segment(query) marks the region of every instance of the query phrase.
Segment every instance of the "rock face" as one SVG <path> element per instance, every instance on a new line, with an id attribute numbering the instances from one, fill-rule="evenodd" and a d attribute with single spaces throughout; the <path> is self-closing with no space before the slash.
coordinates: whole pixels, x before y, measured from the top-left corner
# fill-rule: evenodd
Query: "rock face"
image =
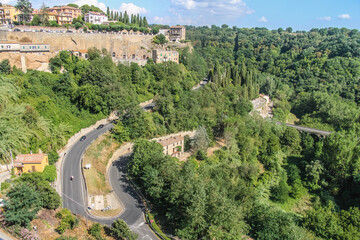
<path id="1" fill-rule="evenodd" d="M 25 73 L 27 69 L 45 71 L 49 71 L 50 73 L 49 64 L 49 60 L 57 54 L 55 53 L 31 53 L 9 52 L 3 52 L 5 53 L 0 53 L 0 61 L 4 60 L 5 59 L 9 59 L 10 63 L 11 66 L 15 66 L 20 69 L 22 69 Z"/>
<path id="2" fill-rule="evenodd" d="M 72 51 L 86 50 L 92 47 L 100 49 L 106 48 L 113 57 L 121 58 L 125 56 L 127 58 L 138 58 L 151 57 L 152 42 L 153 36 L 151 35 L 134 35 L 95 33 L 58 33 L 36 32 L 5 32 L 2 38 L 6 38 L 7 41 L 12 41 L 25 43 L 37 43 L 50 44 L 51 50 L 53 52 L 57 52 L 63 50 L 74 50 Z"/>
<path id="3" fill-rule="evenodd" d="M 49 71 L 49 60 L 56 55 L 57 52 L 64 50 L 74 50 L 72 51 L 86 50 L 92 47 L 95 47 L 99 49 L 105 49 L 110 53 L 112 57 L 119 59 L 131 59 L 134 61 L 146 61 L 146 59 L 151 57 L 152 42 L 153 36 L 151 35 L 135 35 L 113 34 L 102 34 L 80 33 L 57 33 L 35 32 L 14 32 L 0 31 L 0 39 L 3 41 L 9 41 L 23 43 L 35 43 L 50 44 L 50 52 L 38 53 L 3 52 L 0 53 L 0 60 L 9 59 L 11 64 L 23 70 L 30 69 L 44 71 Z"/>

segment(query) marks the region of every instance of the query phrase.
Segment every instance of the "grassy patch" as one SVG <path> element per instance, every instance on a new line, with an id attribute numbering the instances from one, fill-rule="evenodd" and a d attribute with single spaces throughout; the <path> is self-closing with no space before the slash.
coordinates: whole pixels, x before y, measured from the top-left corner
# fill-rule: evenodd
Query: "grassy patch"
<path id="1" fill-rule="evenodd" d="M 84 156 L 83 165 L 84 168 L 86 164 L 91 164 L 91 169 L 84 169 L 84 173 L 87 185 L 89 195 L 105 195 L 111 191 L 110 185 L 106 179 L 106 169 L 108 162 L 113 154 L 118 148 L 120 145 L 110 138 L 110 133 L 106 133 L 93 142 L 90 146 L 86 151 Z"/>
<path id="2" fill-rule="evenodd" d="M 149 218 L 152 226 L 163 238 L 167 240 L 172 240 L 166 236 L 162 231 L 158 225 L 157 225 L 153 215 L 150 213 L 148 213 Z"/>

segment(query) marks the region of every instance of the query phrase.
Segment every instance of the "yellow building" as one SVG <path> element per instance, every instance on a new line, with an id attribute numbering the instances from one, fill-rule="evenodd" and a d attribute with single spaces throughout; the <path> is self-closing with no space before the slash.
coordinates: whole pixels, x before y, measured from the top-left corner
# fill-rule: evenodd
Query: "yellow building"
<path id="1" fill-rule="evenodd" d="M 42 154 L 25 154 L 17 155 L 17 156 L 15 160 L 14 165 L 15 174 L 21 175 L 22 173 L 37 172 L 41 172 L 44 170 L 45 166 L 49 165 L 48 156 L 49 155 L 45 154 L 41 153 Z"/>
<path id="2" fill-rule="evenodd" d="M 81 10 L 78 8 L 76 8 L 68 6 L 61 6 L 59 7 L 47 8 L 48 13 L 55 14 L 57 15 L 57 20 L 59 25 L 67 24 L 71 24 L 73 20 L 74 19 L 79 18 L 77 17 L 82 16 Z"/>
<path id="3" fill-rule="evenodd" d="M 21 12 L 13 6 L 9 5 L 4 5 L 0 7 L 0 24 L 12 24 L 15 20 L 16 22 L 16 16 L 19 14 L 21 14 Z"/>

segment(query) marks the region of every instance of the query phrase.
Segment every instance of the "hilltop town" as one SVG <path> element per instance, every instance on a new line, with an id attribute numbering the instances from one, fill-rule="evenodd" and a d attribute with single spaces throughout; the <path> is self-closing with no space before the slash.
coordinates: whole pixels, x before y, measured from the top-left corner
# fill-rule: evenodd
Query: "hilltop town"
<path id="1" fill-rule="evenodd" d="M 101 50 L 106 49 L 115 63 L 129 63 L 133 62 L 143 66 L 150 58 L 156 63 L 171 61 L 179 63 L 179 52 L 176 50 L 190 46 L 185 43 L 186 37 L 186 29 L 182 26 L 174 26 L 164 29 L 149 26 L 146 17 L 119 12 L 110 11 L 106 14 L 96 7 L 85 5 L 80 8 L 72 3 L 65 6 L 45 7 L 38 9 L 34 9 L 26 15 L 12 5 L 4 5 L 0 7 L 0 24 L 4 24 L 0 31 L 0 60 L 9 59 L 11 64 L 23 70 L 32 69 L 49 71 L 49 61 L 61 51 L 68 51 L 75 56 L 85 59 L 89 58 L 87 52 L 89 48 L 95 47 Z"/>

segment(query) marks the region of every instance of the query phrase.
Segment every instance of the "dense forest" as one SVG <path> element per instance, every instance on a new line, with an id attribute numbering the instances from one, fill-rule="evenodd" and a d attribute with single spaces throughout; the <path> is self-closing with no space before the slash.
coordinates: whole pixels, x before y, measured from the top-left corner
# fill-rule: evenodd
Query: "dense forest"
<path id="1" fill-rule="evenodd" d="M 157 218 L 165 231 L 186 239 L 241 239 L 249 236 L 255 239 L 359 239 L 360 171 L 359 127 L 360 33 L 354 30 L 332 28 L 293 33 L 291 28 L 271 31 L 263 28 L 249 29 L 223 27 L 187 27 L 187 34 L 195 48 L 181 50 L 180 64 L 170 63 L 154 64 L 150 59 L 146 66 L 114 64 L 106 50 L 89 49 L 89 61 L 79 59 L 64 51 L 51 60 L 52 73 L 30 71 L 25 74 L 14 68 L 10 68 L 5 60 L 0 65 L 0 90 L 0 123 L 1 127 L 0 148 L 1 160 L 8 160 L 10 148 L 16 153 L 42 150 L 54 155 L 52 162 L 56 160 L 56 152 L 72 134 L 115 111 L 120 119 L 113 131 L 113 137 L 119 141 L 135 141 L 134 151 L 129 163 L 129 172 L 152 204 Z M 248 113 L 253 109 L 249 100 L 257 97 L 259 93 L 269 94 L 274 101 L 274 119 L 284 121 L 295 115 L 297 124 L 333 131 L 331 135 L 325 138 L 300 132 Z M 195 154 L 185 162 L 163 155 L 161 146 L 146 139 L 179 131 L 196 129 L 197 133 L 194 140 L 186 139 L 186 150 L 191 149 Z M 157 106 L 151 112 L 143 112 L 138 103 L 153 98 Z M 208 157 L 205 149 L 214 145 L 221 138 L 227 145 Z M 193 92 L 192 87 L 207 75 L 211 83 Z"/>

